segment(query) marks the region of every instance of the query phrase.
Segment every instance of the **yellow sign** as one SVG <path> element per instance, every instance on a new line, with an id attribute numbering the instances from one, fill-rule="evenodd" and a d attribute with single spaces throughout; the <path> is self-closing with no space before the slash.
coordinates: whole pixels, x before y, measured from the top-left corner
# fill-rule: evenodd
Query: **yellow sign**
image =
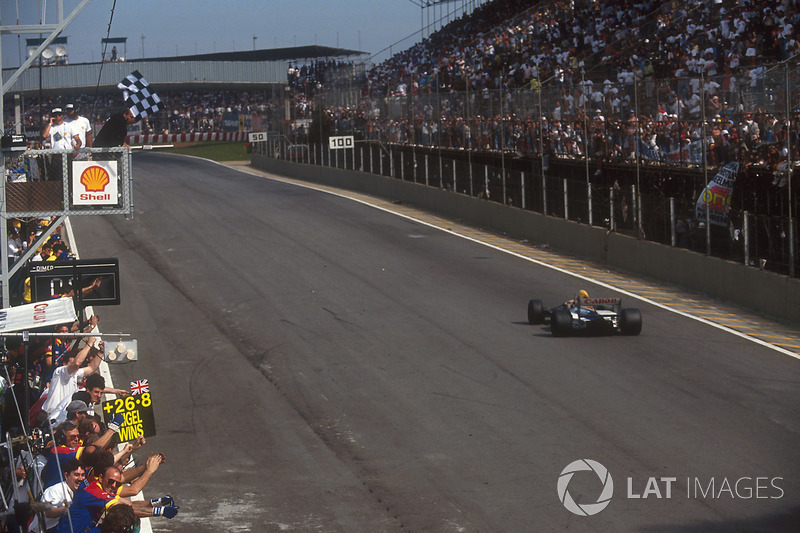
<path id="1" fill-rule="evenodd" d="M 104 402 L 102 408 L 104 419 L 107 425 L 117 415 L 122 415 L 123 419 L 118 435 L 121 442 L 132 441 L 141 436 L 148 437 L 156 434 L 152 399 L 149 391 L 138 395 L 132 395 L 125 398 L 118 398 L 112 401 Z"/>

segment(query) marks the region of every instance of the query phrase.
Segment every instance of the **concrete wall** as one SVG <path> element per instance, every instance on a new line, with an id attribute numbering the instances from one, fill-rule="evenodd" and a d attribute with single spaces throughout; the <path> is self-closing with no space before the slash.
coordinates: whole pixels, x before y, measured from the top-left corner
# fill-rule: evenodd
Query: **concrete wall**
<path id="1" fill-rule="evenodd" d="M 405 203 L 474 225 L 505 233 L 534 242 L 547 243 L 554 249 L 606 264 L 610 267 L 674 284 L 734 303 L 790 323 L 800 322 L 800 279 L 780 275 L 683 249 L 640 240 L 616 233 L 607 233 L 604 229 L 548 216 L 418 184 L 365 173 L 287 162 L 253 154 L 251 161 L 254 167 L 275 174 L 364 193 Z"/>

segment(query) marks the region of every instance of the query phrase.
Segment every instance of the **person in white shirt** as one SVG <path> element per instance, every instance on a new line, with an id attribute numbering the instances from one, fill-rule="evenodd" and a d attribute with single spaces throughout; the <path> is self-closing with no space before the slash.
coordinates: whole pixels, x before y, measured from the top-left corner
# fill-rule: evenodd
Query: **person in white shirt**
<path id="1" fill-rule="evenodd" d="M 78 135 L 81 142 L 80 146 L 90 148 L 93 146 L 93 138 L 91 125 L 89 119 L 83 116 L 79 115 L 77 106 L 72 103 L 68 103 L 65 107 L 66 117 L 64 122 L 72 127 L 72 131 Z"/>
<path id="2" fill-rule="evenodd" d="M 80 136 L 74 132 L 72 127 L 64 121 L 63 109 L 57 107 L 52 109 L 48 122 L 42 132 L 42 137 L 49 140 L 51 149 L 69 150 L 81 147 L 81 143 Z"/>
<path id="3" fill-rule="evenodd" d="M 44 525 L 41 531 L 48 531 L 55 530 L 59 522 L 61 516 L 67 513 L 75 492 L 81 484 L 85 478 L 85 470 L 78 459 L 72 459 L 66 463 L 63 471 L 64 481 L 56 484 L 44 490 L 41 499 L 42 502 L 50 504 L 52 506 L 43 512 L 45 518 Z M 31 524 L 28 531 L 40 531 L 37 516 Z"/>
<path id="4" fill-rule="evenodd" d="M 78 341 L 85 344 L 76 354 L 75 346 L 66 355 L 66 364 L 54 370 L 46 400 L 42 406 L 42 410 L 52 417 L 58 407 L 65 399 L 69 398 L 79 389 L 78 384 L 83 382 L 85 378 L 97 371 L 102 360 L 102 355 L 94 353 L 88 365 L 82 369 L 81 366 L 90 352 L 95 341 L 95 337 L 90 337 L 85 341 Z"/>

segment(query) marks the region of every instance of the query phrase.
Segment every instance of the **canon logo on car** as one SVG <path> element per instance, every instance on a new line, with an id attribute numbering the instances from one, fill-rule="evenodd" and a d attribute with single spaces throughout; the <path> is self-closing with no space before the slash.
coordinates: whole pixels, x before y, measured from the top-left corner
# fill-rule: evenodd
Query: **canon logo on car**
<path id="1" fill-rule="evenodd" d="M 615 298 L 586 298 L 582 300 L 582 304 L 591 305 L 615 305 L 621 303 L 621 299 Z"/>

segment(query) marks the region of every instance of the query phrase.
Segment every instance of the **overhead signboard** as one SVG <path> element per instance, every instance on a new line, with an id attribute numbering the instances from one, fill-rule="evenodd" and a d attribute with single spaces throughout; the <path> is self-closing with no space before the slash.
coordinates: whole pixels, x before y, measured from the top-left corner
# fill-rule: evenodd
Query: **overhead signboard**
<path id="1" fill-rule="evenodd" d="M 73 294 L 75 300 L 83 305 L 120 305 L 120 297 L 119 262 L 117 258 L 101 259 L 47 261 L 34 263 L 29 269 L 31 293 L 31 301 L 40 302 L 54 299 L 68 294 L 71 286 L 76 289 Z"/>

